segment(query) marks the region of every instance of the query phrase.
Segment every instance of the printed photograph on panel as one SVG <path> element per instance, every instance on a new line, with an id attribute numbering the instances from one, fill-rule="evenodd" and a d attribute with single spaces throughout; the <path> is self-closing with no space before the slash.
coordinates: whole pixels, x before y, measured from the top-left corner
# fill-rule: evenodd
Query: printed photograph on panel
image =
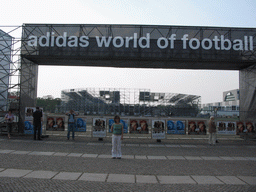
<path id="1" fill-rule="evenodd" d="M 106 137 L 106 119 L 104 118 L 93 118 L 93 122 L 92 133 L 93 137 L 100 137 L 98 138 Z"/>
<path id="2" fill-rule="evenodd" d="M 167 123 L 167 134 L 186 134 L 185 127 L 185 121 L 181 121 L 177 120 L 179 121 L 168 120 Z"/>
<path id="3" fill-rule="evenodd" d="M 246 133 L 246 129 L 244 123 L 245 122 L 240 121 L 236 123 L 236 133 L 237 135 Z"/>
<path id="4" fill-rule="evenodd" d="M 33 126 L 34 128 L 33 123 L 32 121 L 25 121 L 24 124 L 25 122 L 24 133 L 25 134 L 33 134 L 34 133 L 34 129 Z"/>
<path id="5" fill-rule="evenodd" d="M 227 122 L 226 134 L 236 134 L 236 122 Z"/>
<path id="6" fill-rule="evenodd" d="M 163 120 L 152 120 L 152 139 L 165 139 L 165 121 Z"/>
<path id="7" fill-rule="evenodd" d="M 56 117 L 56 121 L 55 130 L 58 131 L 64 131 L 65 130 L 64 117 Z"/>
<path id="8" fill-rule="evenodd" d="M 198 128 L 196 126 L 196 122 L 194 121 L 188 121 L 188 134 L 190 135 L 194 135 L 198 134 L 197 130 L 198 132 Z"/>
<path id="9" fill-rule="evenodd" d="M 56 131 L 55 118 L 53 117 L 49 117 L 47 118 L 46 129 L 48 131 Z"/>
<path id="10" fill-rule="evenodd" d="M 195 131 L 197 131 L 199 135 L 206 135 L 206 122 L 204 121 L 198 121 L 197 124 L 197 130 Z"/>
<path id="11" fill-rule="evenodd" d="M 175 134 L 176 132 L 175 125 L 173 121 L 172 120 L 168 120 L 167 123 L 167 134 Z"/>
<path id="12" fill-rule="evenodd" d="M 36 110 L 36 108 L 34 107 L 26 107 L 25 110 L 25 121 L 32 121 L 33 119 L 33 114 Z"/>
<path id="13" fill-rule="evenodd" d="M 217 123 L 217 130 L 218 134 L 226 134 L 227 129 L 226 131 L 226 129 L 227 125 L 226 127 L 226 122 L 220 121 L 218 122 Z"/>
<path id="14" fill-rule="evenodd" d="M 185 121 L 176 121 L 175 128 L 176 126 L 176 134 L 186 134 L 185 126 L 186 128 L 185 124 L 186 125 Z"/>
<path id="15" fill-rule="evenodd" d="M 86 132 L 86 118 L 82 118 L 80 117 L 76 119 L 75 130 L 77 132 Z"/>
<path id="16" fill-rule="evenodd" d="M 148 124 L 148 120 L 135 119 L 131 119 L 130 122 L 130 133 L 139 134 L 147 134 L 149 133 Z"/>
<path id="17" fill-rule="evenodd" d="M 255 129 L 253 123 L 254 122 L 246 122 L 246 129 L 247 133 L 251 135 L 255 134 Z"/>

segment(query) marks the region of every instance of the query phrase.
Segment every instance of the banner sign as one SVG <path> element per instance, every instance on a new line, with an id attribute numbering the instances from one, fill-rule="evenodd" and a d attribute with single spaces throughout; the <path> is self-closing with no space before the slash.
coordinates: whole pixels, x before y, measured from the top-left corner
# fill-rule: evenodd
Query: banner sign
<path id="1" fill-rule="evenodd" d="M 128 119 L 120 119 L 120 123 L 124 124 L 123 125 L 123 133 L 128 133 Z M 111 133 L 111 127 L 114 123 L 114 119 L 109 119 L 109 133 Z"/>
<path id="2" fill-rule="evenodd" d="M 186 131 L 185 126 L 186 128 L 185 124 L 186 125 L 185 121 L 183 121 L 177 120 L 179 121 L 168 120 L 167 123 L 167 134 L 186 134 Z"/>
<path id="3" fill-rule="evenodd" d="M 106 137 L 106 119 L 104 118 L 93 118 L 92 134 L 92 137 L 96 137 L 101 138 Z"/>
<path id="4" fill-rule="evenodd" d="M 152 120 L 152 131 L 151 129 L 152 135 L 152 139 L 164 139 L 166 138 L 165 131 L 166 133 L 165 128 L 165 120 Z"/>
<path id="5" fill-rule="evenodd" d="M 139 134 L 147 134 L 149 133 L 148 124 L 148 120 L 146 119 L 130 119 L 130 133 Z"/>
<path id="6" fill-rule="evenodd" d="M 204 27 L 180 26 L 120 25 L 79 24 L 75 25 L 59 24 L 24 24 L 23 27 L 21 55 L 25 58 L 30 59 L 39 64 L 48 64 L 57 63 L 61 65 L 68 57 L 68 61 L 75 60 L 77 65 L 102 66 L 135 67 L 173 68 L 236 69 L 244 68 L 252 64 L 245 63 L 255 61 L 256 57 L 255 49 L 256 39 L 256 29 L 238 28 Z M 111 59 L 115 59 L 116 62 L 107 61 L 103 63 L 101 60 Z M 133 65 L 129 62 L 117 63 L 122 60 L 125 61 L 134 60 Z M 54 60 L 53 62 L 44 56 L 51 56 Z M 184 60 L 189 61 L 193 61 L 193 65 L 184 62 Z M 215 62 L 214 65 L 206 66 L 210 62 Z M 194 60 L 207 61 L 207 62 L 195 62 Z M 135 62 L 139 59 L 146 62 Z M 178 62 L 182 61 L 182 65 Z M 229 62 L 233 62 L 231 66 Z M 88 62 L 91 60 L 95 62 Z M 167 61 L 173 61 L 168 63 Z M 88 60 L 85 62 L 81 61 Z"/>

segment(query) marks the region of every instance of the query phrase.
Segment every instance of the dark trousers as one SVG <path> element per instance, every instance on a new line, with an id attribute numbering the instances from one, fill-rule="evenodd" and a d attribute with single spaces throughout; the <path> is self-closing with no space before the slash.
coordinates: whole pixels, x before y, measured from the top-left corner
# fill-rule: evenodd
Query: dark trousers
<path id="1" fill-rule="evenodd" d="M 40 139 L 41 131 L 41 123 L 39 124 L 35 124 L 34 127 L 34 140 L 36 140 L 36 133 L 38 133 L 38 141 Z"/>
<path id="2" fill-rule="evenodd" d="M 70 132 L 72 132 L 72 138 L 74 139 L 75 125 L 74 123 L 69 123 L 68 126 L 68 130 L 67 137 L 69 140 L 70 135 Z"/>

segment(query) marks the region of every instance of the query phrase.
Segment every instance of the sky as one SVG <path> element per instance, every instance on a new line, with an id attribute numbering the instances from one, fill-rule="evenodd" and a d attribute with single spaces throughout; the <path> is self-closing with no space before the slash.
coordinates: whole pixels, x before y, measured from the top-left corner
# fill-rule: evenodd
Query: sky
<path id="1" fill-rule="evenodd" d="M 21 25 L 24 23 L 32 23 L 73 24 L 127 24 L 160 25 L 199 26 L 238 27 L 243 27 L 256 28 L 256 0 L 148 0 L 53 0 L 0 0 L 1 5 L 0 18 L 0 26 L 12 26 Z M 195 70 L 157 69 L 138 69 L 90 67 L 39 66 L 38 87 L 38 97 L 42 97 L 46 95 L 52 95 L 56 98 L 61 96 L 61 90 L 65 89 L 84 88 L 130 88 L 149 89 L 153 92 L 166 92 L 187 94 L 200 95 L 203 103 L 222 102 L 223 92 L 239 88 L 239 71 Z"/>

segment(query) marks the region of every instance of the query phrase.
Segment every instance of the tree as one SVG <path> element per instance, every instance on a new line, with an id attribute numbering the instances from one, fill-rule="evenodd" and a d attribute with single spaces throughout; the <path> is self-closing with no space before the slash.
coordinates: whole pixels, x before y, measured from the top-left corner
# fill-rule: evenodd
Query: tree
<path id="1" fill-rule="evenodd" d="M 41 98 L 37 98 L 36 106 L 42 107 L 44 111 L 44 112 L 48 112 L 53 113 L 55 112 L 56 106 L 60 105 L 61 103 L 61 99 L 59 98 L 51 99 L 53 98 L 45 98 L 47 99 Z"/>

